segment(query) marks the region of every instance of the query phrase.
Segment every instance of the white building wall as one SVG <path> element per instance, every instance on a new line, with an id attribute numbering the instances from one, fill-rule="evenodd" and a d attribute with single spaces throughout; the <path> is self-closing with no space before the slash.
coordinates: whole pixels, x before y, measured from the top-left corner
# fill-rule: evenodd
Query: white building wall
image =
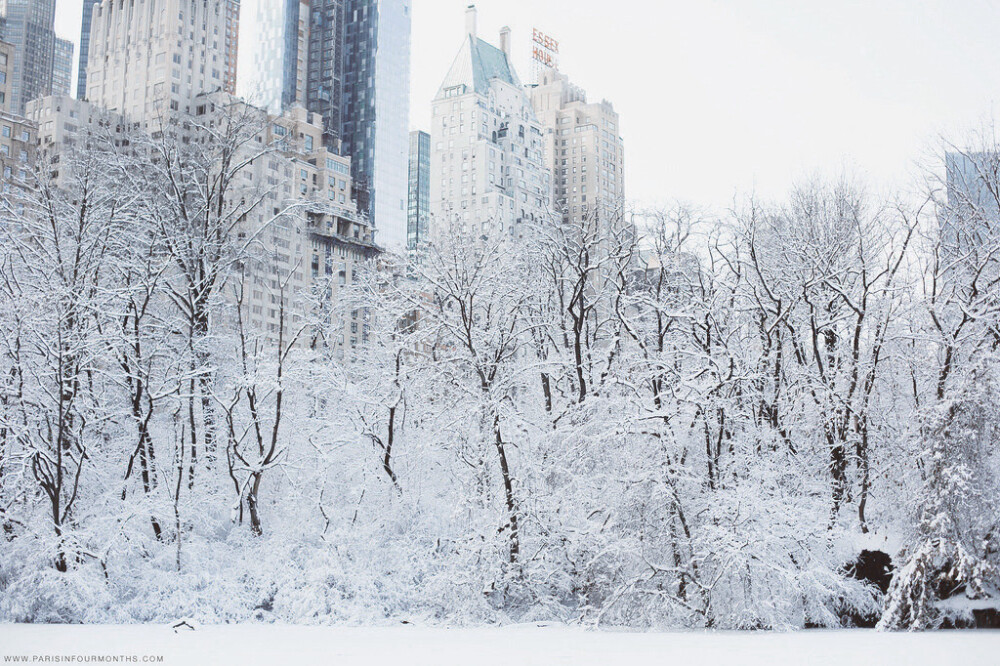
<path id="1" fill-rule="evenodd" d="M 458 75 L 467 64 L 461 62 L 470 44 L 467 43 L 432 105 L 431 150 L 431 237 L 456 225 L 466 232 L 480 231 L 485 235 L 499 232 L 517 234 L 521 223 L 550 219 L 551 177 L 544 163 L 544 133 L 527 94 L 518 84 L 492 77 L 479 93 L 473 83 L 462 84 Z M 474 31 L 466 36 L 467 40 L 477 40 Z M 476 68 L 473 55 L 472 69 Z"/>
<path id="2" fill-rule="evenodd" d="M 122 114 L 130 120 L 148 122 L 170 111 L 190 112 L 191 100 L 198 94 L 222 90 L 226 82 L 228 58 L 226 35 L 228 6 L 224 1 L 204 2 L 196 0 L 105 0 L 94 9 L 88 65 L 88 100 L 113 112 Z"/>

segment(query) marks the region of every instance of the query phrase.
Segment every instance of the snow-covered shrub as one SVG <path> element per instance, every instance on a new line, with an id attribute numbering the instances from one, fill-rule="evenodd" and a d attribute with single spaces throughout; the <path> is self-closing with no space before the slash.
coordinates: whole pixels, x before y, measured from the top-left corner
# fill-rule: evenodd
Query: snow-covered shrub
<path id="1" fill-rule="evenodd" d="M 998 457 L 995 447 L 1000 428 L 996 418 L 995 359 L 990 356 L 980 362 L 970 374 L 970 383 L 960 388 L 956 397 L 933 408 L 919 431 L 926 441 L 927 448 L 921 458 L 924 483 L 918 506 L 917 526 L 910 545 L 903 554 L 903 564 L 895 575 L 887 597 L 884 615 L 879 625 L 881 629 L 933 629 L 948 619 L 949 612 L 961 612 L 961 605 L 954 611 L 946 611 L 941 602 L 959 595 L 972 602 L 996 595 L 1000 577 L 995 546 L 990 541 L 996 528 L 996 508 L 1000 490 L 995 472 Z"/>

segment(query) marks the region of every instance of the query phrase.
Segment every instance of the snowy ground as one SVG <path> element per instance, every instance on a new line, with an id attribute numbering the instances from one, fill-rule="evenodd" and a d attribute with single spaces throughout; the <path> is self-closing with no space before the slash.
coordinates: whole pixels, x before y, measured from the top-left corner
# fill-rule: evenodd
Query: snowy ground
<path id="1" fill-rule="evenodd" d="M 117 663 L 156 663 L 182 666 L 209 664 L 216 666 L 263 664 L 301 665 L 320 664 L 391 664 L 395 666 L 444 665 L 507 666 L 572 664 L 576 666 L 623 664 L 630 666 L 649 664 L 719 664 L 756 665 L 797 664 L 841 666 L 919 664 L 975 666 L 1000 664 L 1000 632 L 944 632 L 921 634 L 879 634 L 869 631 L 817 631 L 786 634 L 678 633 L 630 633 L 596 632 L 558 626 L 527 626 L 455 630 L 404 626 L 388 628 L 329 628 L 257 626 L 204 626 L 177 634 L 170 627 L 150 626 L 117 627 L 0 625 L 0 663 L 116 663 L 110 660 L 99 662 L 93 657 L 121 656 Z"/>

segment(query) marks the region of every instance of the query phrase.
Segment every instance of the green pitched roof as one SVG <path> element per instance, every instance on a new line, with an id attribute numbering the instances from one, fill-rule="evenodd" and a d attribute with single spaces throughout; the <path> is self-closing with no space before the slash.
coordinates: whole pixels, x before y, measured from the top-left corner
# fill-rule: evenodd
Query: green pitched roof
<path id="1" fill-rule="evenodd" d="M 507 56 L 503 51 L 481 39 L 468 35 L 438 92 L 438 97 L 443 96 L 445 90 L 461 85 L 480 94 L 488 92 L 490 81 L 496 78 L 517 87 L 522 85 Z"/>

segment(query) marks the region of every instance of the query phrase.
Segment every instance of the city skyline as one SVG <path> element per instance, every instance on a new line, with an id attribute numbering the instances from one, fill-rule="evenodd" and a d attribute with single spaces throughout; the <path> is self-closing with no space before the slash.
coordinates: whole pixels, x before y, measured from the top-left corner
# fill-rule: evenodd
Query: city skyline
<path id="1" fill-rule="evenodd" d="M 572 16 L 561 2 L 478 0 L 481 34 L 496 42 L 501 26 L 511 26 L 515 67 L 526 80 L 532 27 L 544 30 L 560 41 L 562 70 L 595 99 L 610 98 L 621 115 L 627 157 L 628 199 L 646 204 L 678 199 L 719 209 L 732 205 L 734 195 L 755 191 L 766 199 L 781 196 L 791 182 L 821 172 L 832 176 L 853 169 L 877 186 L 907 185 L 915 163 L 946 134 L 959 137 L 995 113 L 995 90 L 1000 89 L 1000 53 L 990 49 L 987 32 L 1000 16 L 1000 7 L 976 0 L 956 8 L 941 0 L 921 4 L 925 11 L 915 12 L 903 0 L 887 0 L 876 7 L 854 0 L 827 7 L 792 5 L 788 0 L 765 0 L 749 6 L 730 0 L 691 5 L 672 1 L 642 10 L 649 20 L 623 22 L 620 7 L 590 0 L 574 3 Z M 414 0 L 410 129 L 428 130 L 432 99 L 453 58 L 468 0 Z M 61 37 L 79 41 L 80 0 L 58 0 L 56 33 Z M 663 63 L 661 80 L 637 91 L 620 71 Z"/>

